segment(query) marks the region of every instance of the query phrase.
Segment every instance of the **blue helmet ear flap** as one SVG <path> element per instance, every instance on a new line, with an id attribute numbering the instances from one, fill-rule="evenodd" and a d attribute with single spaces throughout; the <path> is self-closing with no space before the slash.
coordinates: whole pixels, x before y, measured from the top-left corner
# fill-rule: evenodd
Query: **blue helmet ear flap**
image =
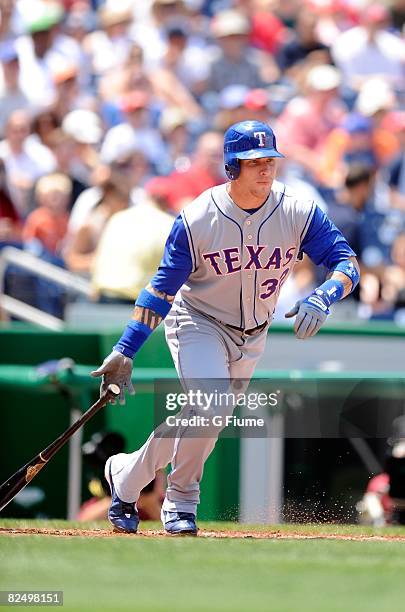
<path id="1" fill-rule="evenodd" d="M 234 180 L 237 179 L 240 173 L 240 163 L 238 159 L 236 158 L 231 158 L 233 159 L 229 160 L 225 163 L 225 172 L 227 176 L 230 180 Z"/>

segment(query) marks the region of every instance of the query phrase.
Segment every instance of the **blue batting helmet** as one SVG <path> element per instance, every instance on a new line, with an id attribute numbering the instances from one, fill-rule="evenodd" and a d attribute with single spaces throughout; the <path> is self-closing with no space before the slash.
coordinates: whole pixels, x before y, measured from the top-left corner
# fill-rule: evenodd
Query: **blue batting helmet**
<path id="1" fill-rule="evenodd" d="M 234 180 L 238 178 L 240 171 L 239 159 L 253 159 L 269 157 L 285 157 L 276 149 L 276 139 L 273 131 L 267 124 L 257 121 L 245 121 L 234 124 L 229 127 L 224 136 L 224 156 L 225 172 L 229 179 Z"/>

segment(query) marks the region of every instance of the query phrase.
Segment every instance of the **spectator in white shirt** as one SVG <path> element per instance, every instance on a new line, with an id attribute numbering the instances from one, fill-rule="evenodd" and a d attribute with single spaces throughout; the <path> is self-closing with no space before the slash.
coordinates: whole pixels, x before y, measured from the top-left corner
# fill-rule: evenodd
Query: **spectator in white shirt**
<path id="1" fill-rule="evenodd" d="M 4 136 L 4 129 L 6 121 L 10 114 L 15 110 L 28 108 L 29 104 L 28 99 L 21 89 L 19 83 L 19 61 L 17 52 L 14 41 L 7 40 L 0 43 L 0 136 Z"/>
<path id="2" fill-rule="evenodd" d="M 50 150 L 39 142 L 36 136 L 30 134 L 30 118 L 24 110 L 17 110 L 10 115 L 5 128 L 5 138 L 0 144 L 0 157 L 5 163 L 7 184 L 12 198 L 21 216 L 26 217 L 28 209 L 29 194 L 38 178 L 53 171 L 56 166 L 55 160 Z"/>
<path id="3" fill-rule="evenodd" d="M 365 8 L 361 15 L 361 24 L 341 34 L 332 48 L 332 54 L 336 64 L 342 70 L 344 82 L 351 87 L 356 90 L 360 87 L 363 81 L 371 76 L 383 76 L 394 84 L 403 84 L 405 59 L 405 43 L 401 38 L 388 31 L 390 16 L 388 11 L 382 4 L 371 4 Z"/>
<path id="4" fill-rule="evenodd" d="M 116 6 L 108 2 L 98 10 L 98 16 L 101 28 L 91 33 L 84 39 L 83 45 L 84 50 L 90 57 L 92 70 L 94 74 L 101 75 L 109 70 L 118 68 L 127 60 L 131 50 L 132 42 L 128 33 L 128 29 L 132 19 L 131 11 L 124 7 L 120 6 L 122 2 L 116 2 Z"/>
<path id="5" fill-rule="evenodd" d="M 27 35 L 20 37 L 17 41 L 17 46 L 20 62 L 20 72 L 21 86 L 25 94 L 35 106 L 49 106 L 54 102 L 56 94 L 52 74 L 52 63 L 61 59 L 52 50 L 55 37 L 54 27 L 63 16 L 63 12 L 52 4 L 44 3 L 34 3 L 32 13 L 28 13 L 27 7 L 26 20 Z"/>

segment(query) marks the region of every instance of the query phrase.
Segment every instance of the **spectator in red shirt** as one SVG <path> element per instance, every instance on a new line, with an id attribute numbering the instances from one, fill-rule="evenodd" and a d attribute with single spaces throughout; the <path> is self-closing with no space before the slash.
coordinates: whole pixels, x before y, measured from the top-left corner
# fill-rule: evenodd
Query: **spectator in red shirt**
<path id="1" fill-rule="evenodd" d="M 23 230 L 23 240 L 26 242 L 35 239 L 39 240 L 46 249 L 51 253 L 56 255 L 60 254 L 63 241 L 67 231 L 69 215 L 68 211 L 71 189 L 71 181 L 67 176 L 61 173 L 53 173 L 39 179 L 35 188 L 35 198 L 38 206 L 34 211 L 30 213 L 25 223 Z"/>
<path id="2" fill-rule="evenodd" d="M 288 29 L 278 17 L 271 10 L 274 3 L 270 0 L 236 0 L 233 4 L 251 20 L 250 44 L 254 47 L 274 55 L 278 50 L 280 46 L 287 38 L 289 34 Z"/>
<path id="3" fill-rule="evenodd" d="M 181 210 L 186 204 L 195 198 L 205 190 L 221 183 L 224 179 L 222 168 L 223 162 L 222 152 L 223 142 L 223 135 L 214 131 L 208 131 L 200 136 L 190 165 L 188 169 L 182 172 L 174 172 L 168 178 L 168 185 L 170 185 L 169 202 L 171 209 L 176 212 Z"/>

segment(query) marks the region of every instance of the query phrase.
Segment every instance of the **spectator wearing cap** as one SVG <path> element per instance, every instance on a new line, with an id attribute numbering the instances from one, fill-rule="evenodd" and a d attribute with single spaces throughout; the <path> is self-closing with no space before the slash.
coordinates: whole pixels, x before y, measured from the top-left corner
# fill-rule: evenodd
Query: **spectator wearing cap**
<path id="1" fill-rule="evenodd" d="M 169 200 L 171 209 L 177 213 L 188 203 L 195 198 L 205 190 L 219 184 L 224 181 L 223 168 L 223 134 L 215 131 L 207 131 L 201 135 L 197 141 L 195 149 L 192 156 L 190 166 L 186 169 L 182 171 L 176 171 L 169 175 L 170 187 Z"/>
<path id="2" fill-rule="evenodd" d="M 303 61 L 315 54 L 322 57 L 318 62 L 326 63 L 330 61 L 330 55 L 328 47 L 320 41 L 316 28 L 318 20 L 318 13 L 312 10 L 305 4 L 298 11 L 294 29 L 294 37 L 282 44 L 276 56 L 276 60 L 280 70 L 282 73 L 293 74 Z"/>
<path id="3" fill-rule="evenodd" d="M 125 122 L 131 127 L 139 144 L 149 162 L 157 169 L 165 157 L 165 147 L 159 130 L 151 126 L 150 115 L 150 108 L 151 100 L 149 95 L 142 91 L 134 91 L 125 95 L 122 100 L 120 106 L 123 113 Z"/>
<path id="4" fill-rule="evenodd" d="M 168 174 L 174 170 L 180 170 L 188 168 L 190 163 L 191 135 L 188 126 L 188 118 L 185 112 L 179 107 L 168 107 L 163 110 L 159 120 L 159 129 L 163 138 L 166 150 L 165 163 L 164 174 Z"/>
<path id="5" fill-rule="evenodd" d="M 6 170 L 7 183 L 11 197 L 19 213 L 23 217 L 27 216 L 30 191 L 39 177 L 53 171 L 55 167 L 55 161 L 52 154 L 48 148 L 41 144 L 37 138 L 31 135 L 31 124 L 30 119 L 26 112 L 21 110 L 16 110 L 9 117 L 5 129 L 5 139 L 0 142 L 0 157 L 4 162 Z"/>
<path id="6" fill-rule="evenodd" d="M 384 77 L 373 77 L 365 81 L 361 86 L 355 104 L 355 109 L 364 116 L 370 118 L 373 125 L 373 129 L 379 136 L 378 142 L 380 150 L 378 154 L 381 162 L 384 165 L 392 161 L 399 151 L 399 144 L 398 137 L 396 133 L 384 127 L 385 118 L 388 117 L 397 104 L 397 98 L 391 85 Z"/>
<path id="7" fill-rule="evenodd" d="M 61 126 L 63 131 L 73 139 L 75 143 L 75 147 L 74 170 L 76 177 L 84 183 L 90 184 L 91 180 L 91 176 L 98 164 L 99 160 L 97 148 L 103 136 L 103 128 L 101 120 L 97 113 L 93 111 L 84 109 L 77 109 L 69 112 L 64 118 Z"/>
<path id="8" fill-rule="evenodd" d="M 252 29 L 249 20 L 241 11 L 231 10 L 225 10 L 217 13 L 213 18 L 211 24 L 212 34 L 218 46 L 219 56 L 211 62 L 210 73 L 208 81 L 208 89 L 219 92 L 229 85 L 243 85 L 249 88 L 261 87 L 263 82 L 260 72 L 258 57 L 249 45 L 249 36 Z"/>
<path id="9" fill-rule="evenodd" d="M 78 80 L 79 72 L 78 67 L 73 64 L 66 63 L 59 66 L 53 74 L 53 78 L 56 92 L 56 98 L 53 110 L 61 122 L 66 114 L 79 107 L 80 101 L 80 89 Z"/>
<path id="10" fill-rule="evenodd" d="M 19 81 L 19 72 L 20 68 L 17 50 L 14 41 L 7 40 L 0 43 L 0 137 L 3 137 L 5 124 L 9 115 L 14 111 L 18 109 L 28 109 L 30 103 L 27 97 L 21 89 Z"/>
<path id="11" fill-rule="evenodd" d="M 32 5 L 24 4 L 24 17 L 26 21 L 27 35 L 19 38 L 17 44 L 20 61 L 20 80 L 23 91 L 32 103 L 39 106 L 47 106 L 54 103 L 56 93 L 52 73 L 52 63 L 60 61 L 61 57 L 59 53 L 55 51 L 53 47 L 56 35 L 55 27 L 63 17 L 63 7 L 56 2 L 50 2 L 36 1 Z"/>
<path id="12" fill-rule="evenodd" d="M 399 139 L 400 149 L 398 154 L 388 167 L 387 172 L 387 181 L 390 191 L 390 198 L 392 206 L 405 212 L 405 111 L 396 111 L 386 116 L 381 126 L 391 133 L 395 133 Z"/>
<path id="13" fill-rule="evenodd" d="M 132 12 L 125 2 L 107 2 L 98 9 L 98 18 L 100 29 L 89 33 L 83 41 L 83 49 L 90 59 L 93 74 L 99 76 L 103 74 L 107 71 L 118 67 L 124 63 L 128 58 L 132 43 L 129 33 L 129 28 L 132 22 Z"/>
<path id="14" fill-rule="evenodd" d="M 277 126 L 278 139 L 290 163 L 298 163 L 305 173 L 315 181 L 320 180 L 319 171 L 322 157 L 327 139 L 332 130 L 340 124 L 345 114 L 346 110 L 338 95 L 338 90 L 341 80 L 339 71 L 331 65 L 319 65 L 311 68 L 306 75 L 304 95 L 296 96 L 288 103 L 278 119 Z"/>
<path id="15" fill-rule="evenodd" d="M 361 20 L 360 25 L 350 29 L 339 36 L 332 48 L 332 54 L 335 62 L 342 72 L 344 82 L 354 90 L 358 90 L 363 81 L 373 75 L 382 75 L 392 83 L 401 86 L 403 82 L 403 69 L 405 53 L 405 42 L 399 37 L 388 31 L 390 16 L 388 9 L 382 4 L 373 4 L 365 7 L 360 16 Z"/>
<path id="16" fill-rule="evenodd" d="M 159 177 L 146 184 L 145 188 L 147 196 L 144 200 L 135 206 L 114 214 L 108 221 L 102 234 L 97 248 L 92 268 L 92 284 L 98 299 L 105 302 L 124 301 L 132 303 L 159 265 L 162 258 L 166 239 L 173 225 L 174 217 L 166 211 L 167 199 L 163 196 L 162 189 L 156 182 L 167 181 L 165 177 Z"/>

